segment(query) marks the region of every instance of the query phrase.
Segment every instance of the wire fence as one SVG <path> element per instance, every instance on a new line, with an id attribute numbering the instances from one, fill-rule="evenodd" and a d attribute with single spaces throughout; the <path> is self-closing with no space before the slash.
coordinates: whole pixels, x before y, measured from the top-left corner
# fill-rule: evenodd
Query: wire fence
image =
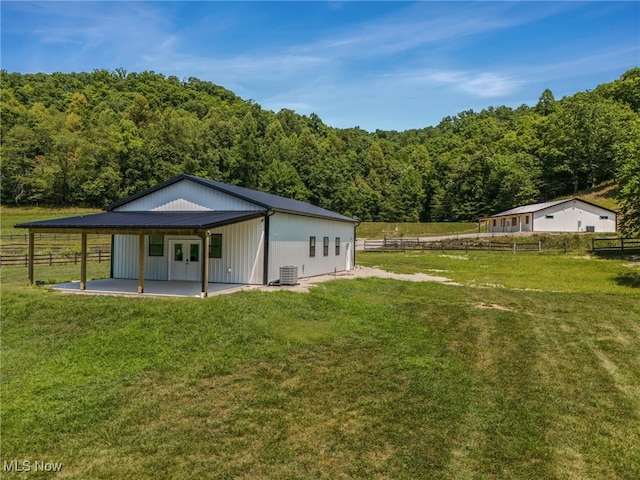
<path id="1" fill-rule="evenodd" d="M 376 240 L 363 240 L 363 250 L 373 252 L 419 250 L 424 250 L 483 251 L 509 251 L 513 253 L 522 252 L 533 252 L 542 253 L 547 252 L 566 253 L 577 248 L 589 250 L 588 238 L 576 243 L 576 238 L 558 237 L 547 237 L 540 240 L 508 241 L 502 240 L 477 238 L 457 239 L 429 240 L 417 238 L 399 238 Z M 623 238 L 619 237 L 599 238 L 591 237 L 591 251 L 595 253 L 631 253 L 640 252 L 640 238 Z"/>
<path id="2" fill-rule="evenodd" d="M 515 254 L 517 252 L 535 252 L 540 253 L 552 251 L 567 253 L 569 246 L 568 242 L 564 240 L 560 242 L 546 243 L 542 241 L 532 242 L 514 242 L 473 239 L 450 239 L 434 241 L 432 240 L 422 240 L 419 238 L 402 238 L 386 239 L 380 240 L 364 240 L 364 251 L 379 252 L 417 250 L 445 250 L 463 251 L 467 252 L 472 251 L 509 251 Z"/>

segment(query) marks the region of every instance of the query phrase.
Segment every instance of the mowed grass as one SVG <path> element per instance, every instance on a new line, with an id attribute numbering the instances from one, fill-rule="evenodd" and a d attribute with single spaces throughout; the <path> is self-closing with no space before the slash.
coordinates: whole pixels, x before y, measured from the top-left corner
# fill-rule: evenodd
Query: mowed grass
<path id="1" fill-rule="evenodd" d="M 63 208 L 31 207 L 14 207 L 0 206 L 0 234 L 4 235 L 15 234 L 28 234 L 28 230 L 22 228 L 16 229 L 13 225 L 21 223 L 65 217 L 88 214 L 101 213 L 99 209 L 67 207 Z"/>
<path id="2" fill-rule="evenodd" d="M 374 239 L 408 237 L 424 237 L 454 235 L 458 234 L 475 233 L 479 230 L 477 223 L 465 222 L 417 222 L 413 223 L 409 222 L 404 223 L 366 222 L 362 222 L 357 229 L 357 238 Z"/>
<path id="3" fill-rule="evenodd" d="M 93 479 L 268 478 L 495 479 L 640 479 L 640 267 L 627 260 L 598 260 L 565 256 L 514 255 L 501 253 L 445 256 L 436 252 L 423 254 L 358 254 L 358 262 L 401 272 L 426 272 L 450 277 L 461 286 L 376 279 L 338 280 L 315 286 L 309 294 L 253 291 L 205 299 L 129 298 L 66 295 L 24 285 L 19 273 L 2 274 L 2 460 L 62 462 L 61 478 Z M 53 478 L 51 473 L 30 472 L 29 478 Z M 73 277 L 72 271 L 55 273 L 51 278 Z M 23 478 L 24 474 L 3 472 L 3 478 Z"/>

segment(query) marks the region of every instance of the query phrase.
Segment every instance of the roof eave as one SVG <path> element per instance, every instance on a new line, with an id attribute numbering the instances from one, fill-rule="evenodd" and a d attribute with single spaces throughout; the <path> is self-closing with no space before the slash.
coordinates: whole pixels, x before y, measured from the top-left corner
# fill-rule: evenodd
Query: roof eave
<path id="1" fill-rule="evenodd" d="M 342 215 L 342 218 L 330 216 L 331 215 L 323 215 L 310 213 L 291 210 L 284 209 L 280 208 L 271 208 L 270 210 L 274 212 L 284 213 L 294 215 L 310 217 L 343 222 L 348 223 L 359 223 L 359 221 Z"/>

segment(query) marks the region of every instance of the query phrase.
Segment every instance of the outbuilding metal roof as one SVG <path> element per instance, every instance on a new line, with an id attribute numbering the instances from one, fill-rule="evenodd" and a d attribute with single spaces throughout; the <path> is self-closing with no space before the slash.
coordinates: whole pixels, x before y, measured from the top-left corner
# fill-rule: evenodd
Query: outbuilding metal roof
<path id="1" fill-rule="evenodd" d="M 532 213 L 540 211 L 556 205 L 573 201 L 577 201 L 596 206 L 596 207 L 616 213 L 615 211 L 606 208 L 584 200 L 577 198 L 571 198 L 569 199 L 559 200 L 555 201 L 532 204 L 517 207 L 490 216 L 489 218 Z"/>
<path id="2" fill-rule="evenodd" d="M 357 220 L 305 202 L 284 197 L 247 188 L 207 179 L 190 175 L 182 174 L 160 184 L 109 205 L 105 209 L 110 211 L 180 181 L 185 179 L 249 202 L 266 209 L 283 212 L 355 223 Z"/>
<path id="3" fill-rule="evenodd" d="M 63 229 L 67 228 L 80 229 L 98 229 L 103 228 L 116 229 L 130 229 L 134 228 L 153 229 L 206 229 L 230 224 L 263 216 L 265 212 L 251 211 L 199 211 L 195 212 L 175 211 L 115 212 L 111 211 L 102 213 L 22 223 L 14 226 L 20 228 L 42 228 Z"/>
<path id="4" fill-rule="evenodd" d="M 571 200 L 560 200 L 558 201 L 546 202 L 534 204 L 527 205 L 516 207 L 506 211 L 492 215 L 492 217 L 496 217 L 514 215 L 532 213 L 554 206 Z"/>

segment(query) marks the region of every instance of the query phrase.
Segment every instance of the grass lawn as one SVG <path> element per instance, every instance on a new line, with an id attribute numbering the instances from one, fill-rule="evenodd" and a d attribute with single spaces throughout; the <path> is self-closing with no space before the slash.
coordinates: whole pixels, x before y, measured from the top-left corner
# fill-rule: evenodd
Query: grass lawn
<path id="1" fill-rule="evenodd" d="M 96 209 L 67 207 L 63 208 L 29 207 L 12 207 L 0 206 L 0 234 L 4 235 L 13 234 L 28 234 L 27 229 L 14 229 L 14 225 L 20 223 L 79 215 L 96 213 L 100 213 L 102 210 Z"/>
<path id="2" fill-rule="evenodd" d="M 370 478 L 389 479 L 640 479 L 640 267 L 625 260 L 601 260 L 567 256 L 512 255 L 508 253 L 457 255 L 432 252 L 411 254 L 358 253 L 358 262 L 400 272 L 436 273 L 454 279 L 461 286 L 376 279 L 338 280 L 315 286 L 309 294 L 246 292 L 204 299 L 130 298 L 67 295 L 25 285 L 26 269 L 2 267 L 1 461 L 31 461 L 30 478 L 123 479 L 239 478 L 306 479 Z M 60 281 L 78 277 L 77 267 L 67 266 L 37 268 L 36 276 Z M 60 475 L 32 471 L 36 461 L 63 463 Z M 1 478 L 26 478 L 24 473 L 4 472 Z M 103 275 L 98 265 L 88 276 Z"/>
<path id="3" fill-rule="evenodd" d="M 408 237 L 425 237 L 451 235 L 469 233 L 475 233 L 479 230 L 477 223 L 435 222 L 413 223 L 396 223 L 374 222 L 362 222 L 357 229 L 358 238 L 373 239 Z"/>

